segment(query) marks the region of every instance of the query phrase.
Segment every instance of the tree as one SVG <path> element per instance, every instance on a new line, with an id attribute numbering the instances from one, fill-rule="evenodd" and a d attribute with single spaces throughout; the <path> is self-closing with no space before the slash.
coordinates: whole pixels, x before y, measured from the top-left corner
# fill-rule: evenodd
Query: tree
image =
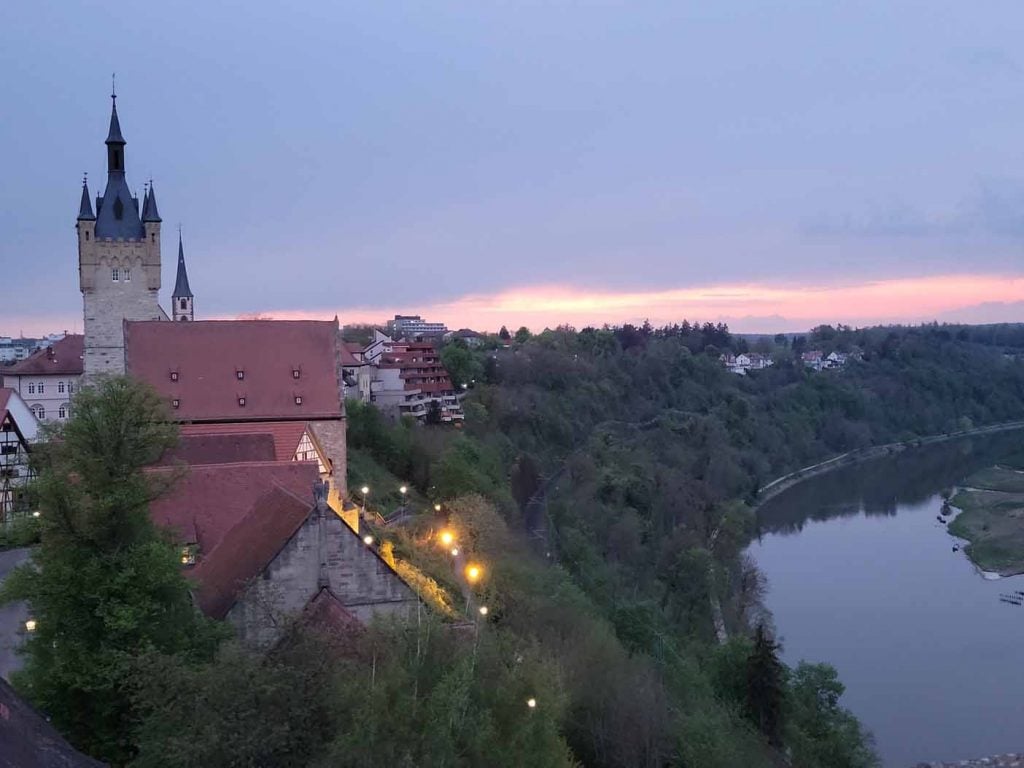
<path id="1" fill-rule="evenodd" d="M 515 334 L 515 341 L 518 343 L 524 343 L 528 341 L 532 336 L 530 330 L 524 326 L 518 329 Z"/>
<path id="2" fill-rule="evenodd" d="M 426 423 L 432 425 L 437 425 L 441 423 L 442 419 L 442 413 L 440 403 L 436 400 L 430 400 L 425 418 Z"/>
<path id="3" fill-rule="evenodd" d="M 498 334 L 498 335 L 501 340 L 506 342 L 512 339 L 511 335 L 506 326 L 502 325 Z"/>
<path id="4" fill-rule="evenodd" d="M 131 754 L 130 731 L 135 715 L 128 691 L 137 658 L 150 651 L 201 657 L 213 652 L 221 631 L 195 611 L 180 566 L 180 551 L 150 520 L 147 504 L 162 490 L 159 481 L 141 471 L 177 441 L 176 427 L 167 421 L 162 401 L 153 391 L 126 378 L 107 378 L 77 394 L 73 416 L 40 453 L 39 477 L 34 488 L 40 511 L 40 544 L 29 563 L 10 575 L 2 597 L 27 600 L 37 627 L 24 647 L 25 667 L 15 676 L 15 683 L 75 745 L 97 757 L 122 765 Z"/>
<path id="5" fill-rule="evenodd" d="M 763 623 L 757 626 L 754 637 L 754 644 L 747 661 L 747 713 L 749 718 L 766 737 L 770 745 L 779 748 L 783 746 L 783 711 L 785 695 L 786 675 L 785 669 L 778 656 L 780 646 L 770 636 Z"/>
<path id="6" fill-rule="evenodd" d="M 483 377 L 484 369 L 479 356 L 475 353 L 461 340 L 456 340 L 442 347 L 440 355 L 441 362 L 450 375 L 456 388 L 468 385 Z"/>

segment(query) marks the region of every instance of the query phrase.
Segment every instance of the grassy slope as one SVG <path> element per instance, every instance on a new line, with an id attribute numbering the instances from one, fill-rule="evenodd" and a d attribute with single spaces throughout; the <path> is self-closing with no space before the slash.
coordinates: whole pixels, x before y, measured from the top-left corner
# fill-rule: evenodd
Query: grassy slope
<path id="1" fill-rule="evenodd" d="M 981 569 L 1006 575 L 1024 573 L 1024 473 L 1005 467 L 993 467 L 978 472 L 967 480 L 968 489 L 957 494 L 951 503 L 963 510 L 949 525 L 949 532 L 971 542 L 964 550 Z"/>

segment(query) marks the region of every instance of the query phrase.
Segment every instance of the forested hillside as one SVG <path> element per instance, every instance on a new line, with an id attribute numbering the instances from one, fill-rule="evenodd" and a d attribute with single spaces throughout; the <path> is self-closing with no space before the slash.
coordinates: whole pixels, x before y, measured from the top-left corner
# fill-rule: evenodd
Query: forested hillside
<path id="1" fill-rule="evenodd" d="M 534 641 L 557 661 L 568 698 L 563 730 L 573 753 L 587 765 L 767 765 L 787 753 L 797 766 L 870 765 L 872 759 L 856 723 L 836 702 L 841 686 L 827 667 L 808 666 L 781 672 L 771 684 L 771 652 L 752 652 L 749 639 L 760 622 L 771 624 L 760 605 L 762 578 L 742 553 L 756 526 L 749 505 L 761 485 L 779 474 L 849 449 L 1024 417 L 1024 366 L 1019 355 L 1024 335 L 1019 327 L 818 328 L 806 337 L 757 341 L 758 350 L 773 357 L 774 366 L 738 377 L 720 364 L 720 353 L 745 351 L 750 345 L 721 326 L 685 324 L 668 328 L 558 329 L 473 351 L 458 344 L 446 346 L 442 356 L 457 382 L 469 387 L 464 433 L 386 426 L 374 410 L 350 404 L 352 448 L 374 457 L 398 478 L 409 479 L 427 496 L 449 502 L 477 492 L 495 504 L 506 524 L 532 542 L 533 559 L 489 548 L 496 574 L 538 567 L 536 577 L 579 593 L 572 603 L 589 616 L 587 631 L 560 629 L 571 614 L 553 598 L 540 600 L 549 610 L 523 624 L 516 585 L 507 583 L 490 598 L 503 607 L 495 623 Z M 809 349 L 855 353 L 842 370 L 811 371 L 798 356 Z M 715 643 L 713 605 L 717 603 L 732 640 L 722 648 Z M 764 718 L 778 707 L 777 728 Z M 742 763 L 735 750 L 750 743 Z"/>

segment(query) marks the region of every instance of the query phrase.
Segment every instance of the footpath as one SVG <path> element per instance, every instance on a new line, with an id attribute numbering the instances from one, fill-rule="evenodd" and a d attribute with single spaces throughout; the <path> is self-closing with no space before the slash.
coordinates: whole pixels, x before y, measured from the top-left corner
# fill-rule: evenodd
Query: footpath
<path id="1" fill-rule="evenodd" d="M 913 768 L 1024 768 L 1024 753 L 1010 753 L 984 758 L 951 762 L 925 762 L 919 763 Z"/>
<path id="2" fill-rule="evenodd" d="M 756 507 L 762 504 L 803 480 L 841 467 L 894 454 L 905 450 L 967 437 L 994 433 L 1024 428 L 1024 419 L 919 438 L 877 446 L 871 446 L 854 450 L 797 470 L 777 478 L 760 488 L 757 494 Z"/>

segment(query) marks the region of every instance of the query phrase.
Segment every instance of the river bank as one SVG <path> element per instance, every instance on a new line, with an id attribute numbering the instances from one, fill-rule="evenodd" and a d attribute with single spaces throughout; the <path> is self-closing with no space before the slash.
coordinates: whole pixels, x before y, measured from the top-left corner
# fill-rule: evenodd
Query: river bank
<path id="1" fill-rule="evenodd" d="M 840 468 L 866 461 L 896 454 L 911 448 L 916 448 L 967 437 L 984 435 L 1024 428 L 1024 419 L 953 432 L 928 436 L 876 446 L 870 446 L 851 451 L 794 471 L 777 478 L 763 486 L 757 492 L 754 507 L 758 507 L 802 481 Z"/>
<path id="2" fill-rule="evenodd" d="M 948 529 L 951 534 L 967 541 L 964 550 L 973 563 L 984 573 L 997 574 L 1002 577 L 1024 574 L 1024 473 L 1012 467 L 994 466 L 971 475 L 952 500 L 952 506 L 960 511 L 949 524 Z"/>

